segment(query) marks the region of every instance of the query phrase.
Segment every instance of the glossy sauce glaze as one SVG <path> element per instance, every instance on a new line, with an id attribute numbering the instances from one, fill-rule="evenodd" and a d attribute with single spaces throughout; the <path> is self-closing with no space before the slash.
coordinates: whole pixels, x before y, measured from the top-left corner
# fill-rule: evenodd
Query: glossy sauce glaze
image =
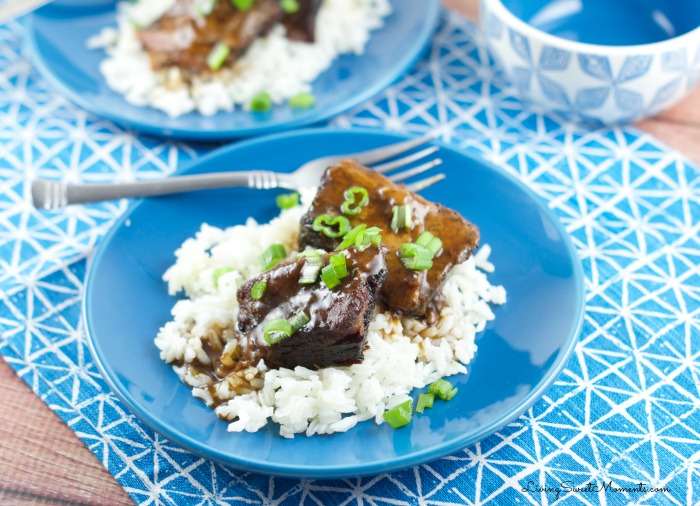
<path id="1" fill-rule="evenodd" d="M 388 276 L 381 289 L 381 300 L 389 309 L 410 315 L 431 318 L 440 309 L 441 299 L 438 295 L 446 276 L 453 266 L 466 260 L 478 245 L 479 237 L 478 229 L 458 213 L 439 204 L 432 203 L 392 182 L 384 176 L 360 165 L 350 159 L 327 169 L 321 181 L 321 185 L 308 213 L 302 217 L 300 243 L 332 251 L 343 238 L 333 239 L 313 230 L 312 225 L 315 218 L 321 214 L 340 215 L 340 205 L 345 200 L 344 191 L 353 186 L 360 186 L 367 189 L 369 196 L 369 204 L 361 209 L 358 215 L 348 217 L 352 226 L 364 223 L 369 227 L 376 226 L 382 230 L 382 242 L 388 249 L 387 260 Z M 398 255 L 399 247 L 408 242 L 415 242 L 424 231 L 428 231 L 442 240 L 443 247 L 433 260 L 433 266 L 428 270 L 412 270 L 405 267 Z M 413 223 L 411 230 L 392 231 L 391 226 L 394 205 L 408 204 L 412 205 Z"/>
<path id="2" fill-rule="evenodd" d="M 184 71 L 196 74 L 209 72 L 207 58 L 216 44 L 225 43 L 231 51 L 226 60 L 228 64 L 232 63 L 243 54 L 257 38 L 266 36 L 275 24 L 281 23 L 285 26 L 290 39 L 313 42 L 314 38 L 316 16 L 322 0 L 298 0 L 299 10 L 292 14 L 286 15 L 280 5 L 280 0 L 255 0 L 249 9 L 242 11 L 233 5 L 230 0 L 217 0 L 211 13 L 206 16 L 201 16 L 191 0 L 178 0 L 172 9 L 150 26 L 142 29 L 138 33 L 139 39 L 149 53 L 154 70 L 162 70 L 175 66 Z"/>
<path id="3" fill-rule="evenodd" d="M 331 290 L 319 279 L 314 285 L 303 285 L 298 282 L 306 259 L 279 266 L 244 284 L 238 291 L 239 308 L 238 339 L 241 349 L 241 362 L 256 365 L 262 358 L 269 367 L 294 367 L 299 365 L 315 369 L 324 367 L 349 365 L 362 361 L 367 329 L 375 309 L 377 294 L 387 275 L 385 259 L 387 250 L 383 247 L 371 246 L 361 252 L 352 248 L 345 251 L 348 276 L 342 279 L 340 285 Z M 268 345 L 264 338 L 263 329 L 265 322 L 275 318 L 289 319 L 300 311 L 304 311 L 311 320 L 289 338 L 278 344 Z M 259 301 L 251 297 L 251 286 L 260 281 L 267 283 L 266 292 Z M 321 256 L 324 265 L 328 265 L 328 254 Z"/>

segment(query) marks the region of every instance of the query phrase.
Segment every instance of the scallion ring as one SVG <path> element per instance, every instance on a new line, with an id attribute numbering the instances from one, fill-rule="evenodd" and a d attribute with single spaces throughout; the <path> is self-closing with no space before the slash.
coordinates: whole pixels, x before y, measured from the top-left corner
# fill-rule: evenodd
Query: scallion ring
<path id="1" fill-rule="evenodd" d="M 344 253 L 337 253 L 329 257 L 329 265 L 332 265 L 338 278 L 342 279 L 348 276 L 347 263 L 347 259 Z"/>
<path id="2" fill-rule="evenodd" d="M 266 291 L 267 287 L 267 283 L 264 281 L 258 281 L 252 286 L 250 294 L 253 299 L 258 300 L 262 299 Z"/>
<path id="3" fill-rule="evenodd" d="M 420 393 L 417 400 L 416 411 L 417 412 L 422 414 L 425 408 L 430 408 L 433 406 L 435 395 L 429 392 L 427 393 Z"/>
<path id="4" fill-rule="evenodd" d="M 308 323 L 310 322 L 310 317 L 302 310 L 297 313 L 291 318 L 288 320 L 292 328 L 292 335 Z"/>
<path id="5" fill-rule="evenodd" d="M 415 243 L 429 250 L 435 256 L 442 248 L 442 241 L 431 233 L 426 231 L 420 235 Z"/>
<path id="6" fill-rule="evenodd" d="M 313 222 L 312 227 L 313 231 L 322 232 L 326 237 L 333 238 L 337 238 L 345 236 L 351 229 L 349 220 L 343 216 L 336 216 L 334 217 L 328 214 L 324 214 L 316 217 Z"/>
<path id="7" fill-rule="evenodd" d="M 281 209 L 289 209 L 299 205 L 299 193 L 293 191 L 293 193 L 278 195 L 276 201 L 277 206 Z"/>
<path id="8" fill-rule="evenodd" d="M 255 0 L 230 0 L 233 6 L 234 6 L 239 10 L 244 12 L 248 10 L 252 5 L 254 1 Z"/>
<path id="9" fill-rule="evenodd" d="M 282 260 L 286 257 L 286 250 L 283 244 L 273 244 L 266 249 L 260 257 L 260 264 L 263 271 L 267 271 L 274 267 Z"/>
<path id="10" fill-rule="evenodd" d="M 287 320 L 281 319 L 273 319 L 266 322 L 263 327 L 264 337 L 265 341 L 270 345 L 277 344 L 289 338 L 293 334 L 292 325 Z"/>
<path id="11" fill-rule="evenodd" d="M 223 65 L 225 61 L 231 53 L 231 49 L 226 43 L 220 42 L 215 44 L 207 57 L 207 64 L 210 70 L 215 71 L 219 70 Z"/>
<path id="12" fill-rule="evenodd" d="M 396 233 L 404 229 L 411 230 L 413 224 L 412 221 L 412 205 L 410 203 L 406 204 L 393 206 L 391 228 Z"/>
<path id="13" fill-rule="evenodd" d="M 401 246 L 398 252 L 399 257 L 406 268 L 413 270 L 429 270 L 432 266 L 433 253 L 427 249 L 414 243 L 406 243 Z"/>
<path id="14" fill-rule="evenodd" d="M 443 400 L 448 401 L 454 397 L 458 391 L 458 389 L 453 387 L 453 386 L 450 382 L 443 379 L 439 379 L 432 383 L 429 388 L 429 392 L 433 394 Z"/>
<path id="15" fill-rule="evenodd" d="M 223 275 L 233 271 L 235 269 L 228 267 L 222 267 L 224 268 L 219 268 L 215 269 L 213 274 L 214 282 L 215 286 L 218 287 L 219 279 Z"/>
<path id="16" fill-rule="evenodd" d="M 377 245 L 377 246 L 381 244 L 381 230 L 377 227 L 371 227 L 366 229 L 359 232 L 355 240 L 355 246 L 357 250 L 361 251 L 365 249 L 371 245 Z"/>
<path id="17" fill-rule="evenodd" d="M 359 214 L 362 208 L 368 205 L 369 201 L 369 194 L 366 188 L 357 186 L 353 186 L 344 192 L 345 201 L 341 205 L 341 212 L 346 215 L 353 216 Z"/>
<path id="18" fill-rule="evenodd" d="M 383 417 L 386 422 L 394 428 L 398 428 L 409 424 L 412 418 L 412 401 L 410 399 L 400 404 L 389 410 L 384 412 Z"/>
<path id="19" fill-rule="evenodd" d="M 354 244 L 357 237 L 359 233 L 366 229 L 366 224 L 360 224 L 350 230 L 344 237 L 343 241 L 336 247 L 335 251 L 340 251 L 348 248 Z"/>
<path id="20" fill-rule="evenodd" d="M 321 278 L 323 282 L 329 290 L 333 290 L 337 286 L 340 284 L 340 278 L 336 272 L 335 268 L 331 263 L 321 270 Z"/>

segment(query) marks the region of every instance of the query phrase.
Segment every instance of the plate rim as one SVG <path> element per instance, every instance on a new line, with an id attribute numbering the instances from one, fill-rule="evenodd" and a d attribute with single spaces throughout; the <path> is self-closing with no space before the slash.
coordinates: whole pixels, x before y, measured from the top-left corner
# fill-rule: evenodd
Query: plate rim
<path id="1" fill-rule="evenodd" d="M 410 51 L 405 52 L 394 71 L 373 82 L 363 91 L 331 107 L 320 109 L 311 109 L 308 113 L 287 121 L 253 127 L 210 130 L 162 127 L 152 123 L 146 123 L 121 118 L 118 113 L 95 104 L 62 82 L 49 68 L 44 58 L 38 50 L 34 23 L 36 18 L 40 16 L 41 9 L 32 13 L 26 17 L 26 31 L 25 42 L 29 50 L 31 63 L 52 88 L 72 103 L 92 114 L 108 120 L 123 128 L 134 130 L 146 134 L 173 139 L 195 141 L 221 141 L 281 132 L 294 128 L 322 123 L 351 109 L 377 95 L 390 86 L 408 72 L 428 49 L 441 18 L 442 7 L 440 0 L 424 0 L 427 4 L 426 21 L 415 38 Z M 392 0 L 392 13 L 402 3 Z M 119 94 L 122 101 L 126 100 Z M 224 115 L 232 113 L 218 113 Z"/>
<path id="2" fill-rule="evenodd" d="M 457 438 L 442 444 L 411 453 L 407 456 L 374 461 L 370 464 L 336 465 L 330 466 L 296 465 L 292 467 L 267 462 L 244 460 L 217 450 L 207 448 L 195 439 L 172 429 L 169 425 L 162 423 L 145 410 L 113 381 L 109 366 L 103 362 L 101 352 L 95 346 L 88 317 L 90 295 L 96 265 L 117 231 L 145 199 L 134 200 L 114 222 L 108 231 L 100 240 L 90 260 L 85 279 L 81 320 L 84 326 L 86 339 L 92 357 L 103 379 L 110 389 L 137 419 L 168 440 L 199 456 L 238 470 L 288 478 L 307 479 L 331 479 L 367 476 L 397 471 L 439 459 L 473 445 L 498 431 L 519 417 L 541 398 L 560 376 L 574 351 L 583 327 L 586 304 L 585 278 L 581 261 L 569 234 L 556 214 L 547 206 L 545 201 L 519 179 L 485 158 L 464 151 L 455 146 L 436 140 L 436 144 L 497 172 L 515 184 L 531 198 L 537 207 L 548 215 L 562 240 L 573 266 L 572 278 L 577 290 L 577 308 L 576 321 L 566 342 L 564 351 L 550 367 L 546 376 L 530 390 L 527 396 L 501 416 L 475 431 L 468 438 Z M 382 134 L 409 139 L 415 135 L 370 128 L 309 128 L 260 137 L 217 148 L 206 155 L 190 161 L 171 175 L 185 173 L 224 153 L 292 137 L 323 134 L 327 135 Z"/>

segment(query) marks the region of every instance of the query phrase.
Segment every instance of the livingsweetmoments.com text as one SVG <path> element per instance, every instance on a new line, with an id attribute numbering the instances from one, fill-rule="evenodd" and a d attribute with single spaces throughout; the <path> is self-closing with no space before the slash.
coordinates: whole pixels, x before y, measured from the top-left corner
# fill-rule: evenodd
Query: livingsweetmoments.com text
<path id="1" fill-rule="evenodd" d="M 582 485 L 576 485 L 570 481 L 561 482 L 558 486 L 546 486 L 538 484 L 533 481 L 529 481 L 526 486 L 521 489 L 522 492 L 544 492 L 548 494 L 553 494 L 556 501 L 559 497 L 571 493 L 595 493 L 602 492 L 636 494 L 659 493 L 670 492 L 670 489 L 666 487 L 653 487 L 646 483 L 640 482 L 633 486 L 615 486 L 611 480 L 607 482 L 597 483 L 589 482 Z"/>

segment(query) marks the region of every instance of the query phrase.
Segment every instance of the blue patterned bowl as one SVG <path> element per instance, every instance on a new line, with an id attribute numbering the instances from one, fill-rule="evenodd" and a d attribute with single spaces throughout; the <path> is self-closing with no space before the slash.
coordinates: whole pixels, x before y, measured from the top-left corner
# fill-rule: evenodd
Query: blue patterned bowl
<path id="1" fill-rule="evenodd" d="M 700 77 L 700 2 L 694 0 L 526 0 L 482 0 L 482 28 L 493 56 L 522 98 L 540 105 L 545 111 L 554 112 L 578 121 L 611 124 L 628 122 L 655 115 L 669 108 L 685 97 Z"/>

